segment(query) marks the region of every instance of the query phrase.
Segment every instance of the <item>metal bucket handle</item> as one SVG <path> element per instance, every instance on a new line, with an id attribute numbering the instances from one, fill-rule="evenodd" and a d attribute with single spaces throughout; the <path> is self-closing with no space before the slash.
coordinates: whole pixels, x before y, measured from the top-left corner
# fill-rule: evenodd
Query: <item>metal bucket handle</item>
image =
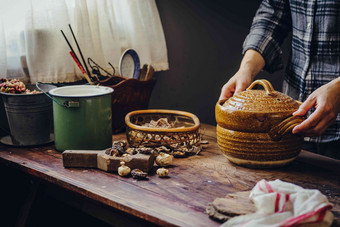
<path id="1" fill-rule="evenodd" d="M 40 82 L 36 82 L 36 86 L 38 90 L 45 94 L 47 96 L 53 101 L 59 105 L 63 107 L 70 108 L 79 107 L 79 102 L 71 101 L 66 101 L 62 103 L 61 103 L 55 99 L 42 89 L 39 86 L 39 84 L 43 84 Z"/>

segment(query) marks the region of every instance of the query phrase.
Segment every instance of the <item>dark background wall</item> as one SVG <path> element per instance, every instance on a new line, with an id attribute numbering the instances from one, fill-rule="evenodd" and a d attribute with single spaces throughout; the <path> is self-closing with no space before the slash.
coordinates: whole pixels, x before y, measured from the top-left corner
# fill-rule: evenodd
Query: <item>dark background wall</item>
<path id="1" fill-rule="evenodd" d="M 241 52 L 243 42 L 249 31 L 255 13 L 261 0 L 239 0 L 235 1 L 219 0 L 156 0 L 162 23 L 167 45 L 170 70 L 156 73 L 157 81 L 149 104 L 149 108 L 164 108 L 188 111 L 197 115 L 201 122 L 215 124 L 214 107 L 218 99 L 221 88 L 238 69 L 242 56 Z M 257 78 L 266 78 L 271 82 L 276 90 L 281 90 L 282 82 L 284 71 L 282 70 L 271 75 L 264 72 L 260 73 Z"/>

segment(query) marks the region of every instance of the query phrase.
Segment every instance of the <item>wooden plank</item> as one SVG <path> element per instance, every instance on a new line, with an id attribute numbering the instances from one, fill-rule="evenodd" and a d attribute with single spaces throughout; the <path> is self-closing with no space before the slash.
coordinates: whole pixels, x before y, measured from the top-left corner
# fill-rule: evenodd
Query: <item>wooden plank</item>
<path id="1" fill-rule="evenodd" d="M 334 205 L 333 212 L 337 222 L 340 220 L 340 173 L 326 168 L 330 160 L 324 160 L 322 166 L 318 166 L 318 158 L 306 152 L 290 165 L 279 169 L 264 170 L 258 169 L 249 169 L 231 164 L 220 152 L 216 143 L 215 127 L 207 125 L 205 138 L 209 141 L 209 145 L 204 145 L 204 150 L 198 155 L 180 159 L 174 159 L 173 165 L 169 167 L 169 178 L 161 179 L 152 171 L 148 181 L 138 181 L 131 178 L 122 178 L 117 175 L 93 169 L 63 168 L 61 154 L 54 150 L 54 146 L 49 146 L 37 148 L 17 148 L 0 145 L 0 161 L 11 167 L 19 169 L 28 174 L 117 209 L 156 224 L 164 226 L 216 226 L 220 224 L 209 218 L 205 211 L 206 206 L 217 198 L 225 197 L 229 193 L 250 190 L 260 179 L 273 180 L 278 179 L 297 184 L 305 188 L 312 188 L 320 190 Z M 113 135 L 114 140 L 125 139 L 125 134 Z M 331 159 L 333 164 L 338 163 Z"/>
<path id="2" fill-rule="evenodd" d="M 10 161 L 12 166 L 16 167 L 36 177 L 57 185 L 61 187 L 72 191 L 89 198 L 138 217 L 157 224 L 167 226 L 191 226 L 185 220 L 190 221 L 193 225 L 200 226 L 200 214 L 183 204 L 175 201 L 169 203 L 166 197 L 161 196 L 151 191 L 145 190 L 138 184 L 152 183 L 148 181 L 137 181 L 130 178 L 122 178 L 116 175 L 96 170 L 76 169 L 68 169 L 62 168 L 61 160 L 49 159 L 50 167 L 46 166 L 34 161 L 28 156 L 29 152 L 16 152 L 10 156 L 5 156 L 3 152 L 0 152 L 0 156 L 2 160 Z M 37 160 L 46 158 L 41 151 L 39 154 L 34 155 Z M 215 224 L 206 217 L 205 223 L 211 226 Z M 193 218 L 193 220 L 188 220 L 187 216 Z M 164 214 L 169 217 L 164 220 Z M 17 157 L 20 157 L 20 162 L 18 162 Z M 130 180 L 126 184 L 124 180 Z M 59 168 L 49 168 L 53 166 Z"/>
<path id="3" fill-rule="evenodd" d="M 91 168 L 97 168 L 97 156 L 99 152 L 104 152 L 106 151 L 90 150 L 65 150 L 62 154 L 63 162 L 63 166 L 66 168 L 76 167 Z"/>
<path id="4" fill-rule="evenodd" d="M 99 153 L 97 157 L 97 164 L 98 164 L 97 168 L 108 172 L 118 172 L 118 168 L 121 166 L 120 162 L 124 161 L 126 166 L 130 167 L 131 170 L 135 169 L 139 169 L 144 172 L 150 172 L 153 166 L 155 157 L 152 153 L 152 155 L 140 154 L 135 154 L 128 157 L 114 157 L 107 155 L 104 153 Z"/>
<path id="5" fill-rule="evenodd" d="M 127 157 L 117 156 L 112 156 L 105 154 L 105 150 L 66 150 L 62 153 L 63 165 L 66 168 L 80 168 L 78 167 L 87 168 L 97 168 L 104 171 L 111 172 L 117 172 L 119 167 L 121 166 L 120 162 L 124 161 L 126 166 L 130 167 L 132 171 L 132 169 L 139 169 L 145 172 L 149 172 L 152 168 L 154 162 L 155 156 L 153 155 L 139 154 L 135 154 Z"/>

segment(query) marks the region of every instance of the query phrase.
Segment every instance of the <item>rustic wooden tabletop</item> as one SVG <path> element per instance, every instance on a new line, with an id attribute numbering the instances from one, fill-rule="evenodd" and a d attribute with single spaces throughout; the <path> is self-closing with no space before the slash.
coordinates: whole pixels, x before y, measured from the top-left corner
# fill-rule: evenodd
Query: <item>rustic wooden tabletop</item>
<path id="1" fill-rule="evenodd" d="M 169 178 L 160 178 L 153 172 L 148 180 L 138 181 L 132 178 L 124 178 L 114 174 L 95 169 L 73 168 L 63 168 L 61 153 L 54 150 L 54 145 L 45 146 L 34 148 L 25 148 L 5 146 L 0 144 L 0 162 L 5 163 L 9 169 L 13 168 L 18 169 L 24 173 L 71 191 L 89 199 L 145 220 L 151 223 L 163 226 L 217 226 L 221 223 L 211 220 L 205 212 L 206 206 L 216 198 L 225 196 L 229 193 L 250 190 L 260 179 L 273 180 L 278 179 L 300 185 L 305 188 L 317 189 L 327 196 L 330 202 L 334 204 L 332 211 L 335 217 L 335 225 L 339 225 L 340 221 L 340 161 L 303 151 L 295 161 L 286 167 L 275 169 L 249 169 L 231 164 L 220 152 L 216 140 L 215 126 L 202 124 L 201 129 L 204 139 L 208 140 L 209 144 L 205 145 L 203 150 L 199 155 L 174 159 L 173 165 L 169 169 Z M 125 139 L 125 134 L 112 135 L 114 140 Z"/>

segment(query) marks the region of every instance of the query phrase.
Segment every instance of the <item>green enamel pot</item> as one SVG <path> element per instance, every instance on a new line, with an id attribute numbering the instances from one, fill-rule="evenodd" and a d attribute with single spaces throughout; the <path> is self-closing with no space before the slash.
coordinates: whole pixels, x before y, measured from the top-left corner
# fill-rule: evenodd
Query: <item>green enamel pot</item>
<path id="1" fill-rule="evenodd" d="M 88 85 L 78 85 L 76 86 L 69 86 L 56 88 L 49 91 L 49 93 L 52 97 L 53 101 L 53 110 L 54 132 L 55 146 L 58 151 L 71 150 L 101 150 L 112 146 L 112 123 L 111 96 L 113 89 L 108 87 Z"/>

